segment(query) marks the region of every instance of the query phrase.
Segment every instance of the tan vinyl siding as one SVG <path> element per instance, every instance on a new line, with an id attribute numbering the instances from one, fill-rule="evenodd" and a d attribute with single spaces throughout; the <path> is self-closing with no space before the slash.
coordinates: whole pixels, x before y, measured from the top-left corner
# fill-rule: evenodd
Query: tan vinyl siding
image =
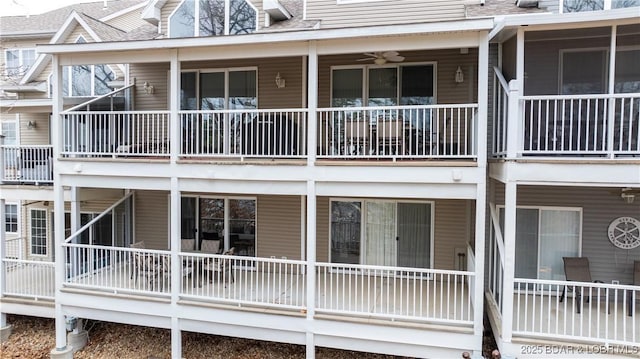
<path id="1" fill-rule="evenodd" d="M 455 248 L 465 248 L 471 237 L 474 232 L 469 227 L 475 223 L 469 220 L 468 210 L 473 207 L 466 200 L 436 200 L 434 203 L 434 240 L 434 268 L 440 269 L 451 270 L 457 269 L 456 265 Z M 330 224 L 329 215 L 330 213 L 328 197 L 319 197 L 317 201 L 317 262 L 325 262 L 329 260 L 329 230 Z"/>
<path id="2" fill-rule="evenodd" d="M 619 249 L 609 242 L 607 233 L 609 224 L 618 217 L 629 216 L 640 220 L 640 203 L 637 201 L 629 205 L 620 199 L 620 189 L 607 188 L 553 187 L 535 186 L 519 186 L 517 196 L 518 206 L 540 206 L 573 207 L 582 208 L 582 256 L 589 258 L 593 280 L 601 280 L 608 284 L 614 279 L 624 283 L 632 283 L 633 260 L 640 260 L 640 247 L 630 250 Z M 496 184 L 496 204 L 503 204 L 504 199 L 504 188 L 503 184 Z"/>
<path id="3" fill-rule="evenodd" d="M 257 256 L 267 258 L 274 256 L 277 258 L 286 257 L 289 259 L 301 259 L 301 200 L 299 196 L 258 196 L 257 201 Z"/>
<path id="4" fill-rule="evenodd" d="M 461 54 L 459 49 L 453 49 L 430 51 L 422 51 L 400 52 L 406 59 L 398 65 L 405 65 L 435 62 L 437 71 L 436 76 L 436 90 L 437 104 L 469 103 L 477 101 L 477 49 L 469 49 L 468 54 Z M 363 53 L 354 54 L 325 56 L 319 58 L 319 76 L 318 103 L 320 107 L 329 107 L 331 95 L 331 66 L 360 66 L 365 64 L 356 60 L 363 58 Z M 465 82 L 457 85 L 454 80 L 455 71 L 459 65 L 465 74 Z"/>
<path id="5" fill-rule="evenodd" d="M 337 0 L 307 0 L 307 20 L 321 20 L 321 28 L 348 27 L 399 24 L 429 22 L 465 19 L 464 2 L 459 0 L 450 1 L 444 0 L 388 0 L 382 1 L 360 2 L 349 4 L 337 4 Z"/>
<path id="6" fill-rule="evenodd" d="M 144 241 L 147 248 L 154 249 L 168 249 L 169 227 L 168 229 L 169 213 L 169 193 L 165 191 L 137 191 L 135 195 L 135 226 L 134 241 Z"/>
<path id="7" fill-rule="evenodd" d="M 134 90 L 134 102 L 135 110 L 169 110 L 168 95 L 168 81 L 169 63 L 142 63 L 140 64 L 130 64 L 130 78 L 135 79 L 136 83 Z M 154 87 L 154 94 L 147 94 L 142 85 L 146 82 Z"/>
<path id="8" fill-rule="evenodd" d="M 49 113 L 20 113 L 20 145 L 46 145 L 50 144 L 49 135 Z M 29 121 L 34 121 L 36 125 L 35 129 L 30 129 L 27 127 Z"/>
<path id="9" fill-rule="evenodd" d="M 141 26 L 146 23 L 141 17 L 141 9 L 138 9 L 109 20 L 106 23 L 112 26 L 128 32 Z"/>
<path id="10" fill-rule="evenodd" d="M 65 40 L 64 43 L 76 43 L 76 42 L 81 35 L 87 43 L 95 42 L 95 41 L 91 35 L 85 30 L 85 28 L 80 25 L 76 25 L 74 29 L 70 34 Z"/>
<path id="11" fill-rule="evenodd" d="M 51 61 L 49 60 L 43 70 L 35 77 L 34 81 L 39 82 L 46 82 L 48 81 L 53 69 Z M 36 95 L 33 97 L 37 96 L 40 98 L 46 98 L 48 97 L 48 93 L 40 93 Z"/>

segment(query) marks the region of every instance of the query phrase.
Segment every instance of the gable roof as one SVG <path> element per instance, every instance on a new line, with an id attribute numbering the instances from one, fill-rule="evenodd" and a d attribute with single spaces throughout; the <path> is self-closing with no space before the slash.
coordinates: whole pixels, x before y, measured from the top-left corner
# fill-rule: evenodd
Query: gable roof
<path id="1" fill-rule="evenodd" d="M 73 11 L 84 14 L 98 20 L 102 19 L 126 10 L 130 8 L 134 9 L 139 8 L 141 3 L 146 3 L 148 0 L 109 0 L 105 9 L 103 1 L 98 1 L 71 5 L 37 15 L 25 16 L 9 16 L 1 17 L 0 26 L 0 37 L 14 37 L 41 35 L 43 37 L 56 33 L 65 22 Z"/>
<path id="2" fill-rule="evenodd" d="M 91 42 L 113 41 L 121 38 L 127 33 L 84 14 L 80 14 L 74 11 L 72 11 L 66 20 L 49 42 L 51 44 L 58 44 L 64 42 L 77 26 L 81 26 L 91 38 Z M 19 83 L 24 84 L 33 81 L 35 77 L 42 72 L 51 59 L 51 55 L 45 54 L 40 54 L 34 63 Z"/>

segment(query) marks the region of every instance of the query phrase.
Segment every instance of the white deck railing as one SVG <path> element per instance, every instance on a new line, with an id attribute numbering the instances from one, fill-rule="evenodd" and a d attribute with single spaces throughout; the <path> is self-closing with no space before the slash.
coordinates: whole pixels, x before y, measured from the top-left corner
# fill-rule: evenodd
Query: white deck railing
<path id="1" fill-rule="evenodd" d="M 25 252 L 26 252 L 26 237 L 18 237 L 16 238 L 10 238 L 5 240 L 5 258 L 12 259 L 16 259 L 21 260 L 26 258 Z"/>
<path id="2" fill-rule="evenodd" d="M 40 184 L 53 183 L 52 152 L 52 145 L 2 145 L 0 148 L 0 156 L 3 156 L 4 166 L 0 168 L 1 174 L 0 179 L 5 182 L 14 182 Z"/>
<path id="3" fill-rule="evenodd" d="M 180 111 L 180 118 L 182 141 L 180 148 L 180 155 L 191 157 L 212 157 L 210 156 L 289 158 L 304 158 L 307 153 L 307 109 L 259 110 L 223 110 L 201 111 Z"/>
<path id="4" fill-rule="evenodd" d="M 38 300 L 42 299 L 53 300 L 55 296 L 55 283 L 54 279 L 55 271 L 55 262 L 23 260 L 19 259 L 2 258 L 2 269 L 5 273 L 5 283 L 3 295 L 20 297 Z"/>
<path id="5" fill-rule="evenodd" d="M 318 158 L 472 158 L 477 156 L 477 104 L 460 104 L 456 105 L 393 106 L 385 107 L 361 107 L 327 108 L 318 110 Z"/>
<path id="6" fill-rule="evenodd" d="M 317 287 L 318 298 L 316 311 L 323 313 L 397 319 L 415 320 L 436 323 L 464 325 L 473 325 L 473 294 L 469 289 L 475 275 L 471 272 L 377 266 L 328 263 L 317 263 L 318 272 Z"/>
<path id="7" fill-rule="evenodd" d="M 509 86 L 506 80 L 503 76 L 498 68 L 494 67 L 494 75 L 493 122 L 493 129 L 492 148 L 494 156 L 502 157 L 506 156 L 508 136 L 508 129 L 509 99 L 510 91 Z"/>
<path id="8" fill-rule="evenodd" d="M 640 302 L 640 287 L 636 286 L 526 279 L 516 278 L 514 282 L 513 335 L 543 337 L 608 344 L 635 345 L 640 342 Z"/>
<path id="9" fill-rule="evenodd" d="M 522 150 L 524 155 L 596 155 L 614 157 L 622 155 L 640 155 L 640 94 L 594 95 L 521 96 L 523 129 Z"/>
<path id="10" fill-rule="evenodd" d="M 305 271 L 306 265 L 304 261 L 282 259 L 230 256 L 194 253 L 181 253 L 182 267 L 185 281 L 182 288 L 181 296 L 195 299 L 240 305 L 254 305 L 298 310 L 306 307 L 306 280 Z"/>
<path id="11" fill-rule="evenodd" d="M 67 112 L 62 115 L 62 128 L 64 139 L 64 145 L 62 151 L 63 156 L 169 156 L 169 111 L 93 111 L 89 112 L 79 111 L 77 112 Z"/>

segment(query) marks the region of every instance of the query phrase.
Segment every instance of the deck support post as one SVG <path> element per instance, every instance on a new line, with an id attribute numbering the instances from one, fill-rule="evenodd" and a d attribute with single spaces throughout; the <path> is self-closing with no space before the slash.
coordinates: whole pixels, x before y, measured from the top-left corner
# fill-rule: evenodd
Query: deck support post
<path id="1" fill-rule="evenodd" d="M 616 98 L 612 97 L 615 92 L 615 75 L 616 57 L 617 35 L 617 25 L 613 25 L 611 29 L 611 33 L 609 57 L 608 89 L 609 97 L 607 101 L 607 112 L 606 116 L 607 136 L 607 142 L 605 147 L 609 158 L 613 159 L 615 156 L 614 152 L 616 149 L 614 145 L 615 117 Z M 623 126 L 622 116 L 620 126 Z"/>
<path id="2" fill-rule="evenodd" d="M 170 278 L 171 300 L 172 313 L 171 322 L 171 348 L 172 358 L 182 358 L 182 346 L 181 333 L 178 316 L 178 302 L 180 295 L 181 283 L 181 268 L 182 262 L 179 257 L 180 245 L 180 236 L 181 230 L 180 226 L 181 206 L 181 202 L 178 179 L 177 177 L 171 177 L 170 202 L 170 241 L 169 246 L 171 254 L 170 266 L 171 266 Z"/>
<path id="3" fill-rule="evenodd" d="M 180 92 L 181 66 L 178 57 L 178 52 L 175 48 L 171 53 L 170 57 L 169 90 L 169 98 L 170 120 L 169 124 L 170 152 L 170 160 L 172 164 L 177 162 L 180 150 L 180 135 L 181 121 L 179 113 L 180 102 L 179 97 Z"/>
<path id="4" fill-rule="evenodd" d="M 505 206 L 504 229 L 504 262 L 503 285 L 502 291 L 503 295 L 502 310 L 502 337 L 503 341 L 509 343 L 512 339 L 513 317 L 513 295 L 514 287 L 515 265 L 516 218 L 517 194 L 517 184 L 512 181 L 507 181 L 505 185 Z"/>
<path id="5" fill-rule="evenodd" d="M 5 209 L 5 199 L 0 197 L 0 298 L 4 295 L 6 288 L 6 273 L 4 264 L 4 260 L 6 257 L 6 233 L 4 229 L 6 224 Z M 5 342 L 11 334 L 12 330 L 12 326 L 7 324 L 7 317 L 6 313 L 0 312 L 0 343 Z M 0 137 L 0 146 L 3 140 Z"/>

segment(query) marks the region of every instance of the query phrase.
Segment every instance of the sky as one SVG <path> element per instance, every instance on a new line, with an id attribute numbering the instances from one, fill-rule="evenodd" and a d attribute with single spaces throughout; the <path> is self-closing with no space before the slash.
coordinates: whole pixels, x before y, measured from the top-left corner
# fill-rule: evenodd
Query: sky
<path id="1" fill-rule="evenodd" d="M 0 0 L 0 16 L 28 15 L 35 15 L 72 4 L 77 3 L 100 1 L 98 0 Z"/>

